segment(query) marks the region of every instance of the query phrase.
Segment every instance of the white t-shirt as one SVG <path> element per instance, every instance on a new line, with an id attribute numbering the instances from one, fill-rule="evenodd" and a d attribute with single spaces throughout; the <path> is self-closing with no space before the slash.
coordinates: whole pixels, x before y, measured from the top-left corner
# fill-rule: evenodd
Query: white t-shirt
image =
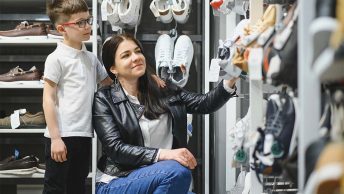
<path id="1" fill-rule="evenodd" d="M 108 76 L 106 71 L 95 55 L 87 50 L 84 44 L 82 44 L 82 50 L 75 49 L 61 42 L 57 44 L 56 50 L 48 56 L 45 63 L 44 78 L 48 79 L 57 84 L 57 99 L 56 106 L 58 127 L 59 127 L 61 137 L 79 136 L 86 137 L 93 137 L 92 118 L 92 106 L 95 93 L 97 89 L 97 84 Z M 47 126 L 44 136 L 46 137 L 50 137 Z"/>

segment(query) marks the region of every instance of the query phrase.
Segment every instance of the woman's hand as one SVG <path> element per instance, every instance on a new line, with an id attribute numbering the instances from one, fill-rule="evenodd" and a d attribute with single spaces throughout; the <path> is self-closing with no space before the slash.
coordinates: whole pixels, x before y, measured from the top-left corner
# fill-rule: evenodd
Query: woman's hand
<path id="1" fill-rule="evenodd" d="M 160 149 L 160 154 L 158 159 L 159 161 L 166 160 L 175 160 L 184 166 L 189 168 L 190 169 L 194 169 L 197 165 L 196 159 L 195 158 L 191 152 L 187 149 L 185 148 L 181 148 L 179 149 L 175 149 L 171 150 L 165 149 Z"/>
<path id="2" fill-rule="evenodd" d="M 158 75 L 153 74 L 151 75 L 153 79 L 157 84 L 160 88 L 164 88 L 166 85 L 165 81 L 164 81 L 157 76 Z"/>
<path id="3" fill-rule="evenodd" d="M 234 88 L 236 81 L 240 78 L 236 77 L 234 77 L 228 80 L 224 80 L 224 84 L 225 84 L 231 88 L 234 89 Z"/>

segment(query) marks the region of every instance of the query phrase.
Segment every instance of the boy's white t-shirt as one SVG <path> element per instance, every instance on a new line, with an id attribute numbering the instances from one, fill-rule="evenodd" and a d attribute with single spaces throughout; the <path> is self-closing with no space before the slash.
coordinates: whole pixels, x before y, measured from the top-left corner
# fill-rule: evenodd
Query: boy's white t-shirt
<path id="1" fill-rule="evenodd" d="M 48 56 L 45 63 L 44 78 L 52 81 L 57 84 L 57 94 L 56 111 L 58 125 L 61 137 L 79 136 L 86 137 L 93 137 L 92 118 L 92 106 L 95 93 L 97 89 L 97 84 L 108 76 L 106 71 L 95 55 L 87 50 L 84 44 L 82 44 L 82 50 L 75 49 L 61 42 L 56 45 L 57 46 L 56 50 Z M 50 137 L 49 132 L 47 127 L 44 134 L 45 137 Z"/>

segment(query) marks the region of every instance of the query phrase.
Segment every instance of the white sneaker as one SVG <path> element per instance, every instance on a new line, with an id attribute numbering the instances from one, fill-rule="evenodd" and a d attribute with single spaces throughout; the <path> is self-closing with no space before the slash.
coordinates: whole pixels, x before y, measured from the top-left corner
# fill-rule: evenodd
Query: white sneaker
<path id="1" fill-rule="evenodd" d="M 171 6 L 169 2 L 169 0 L 153 0 L 150 5 L 150 8 L 152 12 L 157 19 L 158 20 L 164 23 L 170 23 L 173 19 Z"/>
<path id="2" fill-rule="evenodd" d="M 112 0 L 103 0 L 106 1 L 106 15 L 107 19 L 113 28 L 113 26 L 120 26 L 121 24 L 120 19 L 118 13 L 118 7 L 119 3 L 117 3 Z"/>
<path id="3" fill-rule="evenodd" d="M 129 26 L 130 27 L 134 27 L 139 24 L 141 16 L 141 12 L 142 2 L 141 0 L 121 0 L 118 6 L 118 14 L 121 21 L 123 23 Z"/>
<path id="4" fill-rule="evenodd" d="M 252 171 L 251 171 L 247 173 L 245 177 L 244 191 L 243 189 L 242 194 L 248 194 L 250 193 L 251 181 L 251 175 Z"/>
<path id="5" fill-rule="evenodd" d="M 181 87 L 185 86 L 188 80 L 189 75 L 189 71 L 193 57 L 194 52 L 193 45 L 191 40 L 188 36 L 184 35 L 181 35 L 177 40 L 175 47 L 173 59 L 173 68 L 175 72 L 176 73 L 172 72 L 172 82 Z"/>
<path id="6" fill-rule="evenodd" d="M 166 34 L 163 34 L 158 38 L 155 49 L 156 70 L 156 74 L 161 78 L 163 79 L 167 79 L 170 77 L 169 73 L 172 69 L 172 59 L 173 49 L 174 47 L 173 42 L 170 36 Z"/>
<path id="7" fill-rule="evenodd" d="M 177 22 L 182 24 L 186 23 L 189 17 L 190 12 L 191 0 L 173 0 L 172 11 L 173 17 Z"/>

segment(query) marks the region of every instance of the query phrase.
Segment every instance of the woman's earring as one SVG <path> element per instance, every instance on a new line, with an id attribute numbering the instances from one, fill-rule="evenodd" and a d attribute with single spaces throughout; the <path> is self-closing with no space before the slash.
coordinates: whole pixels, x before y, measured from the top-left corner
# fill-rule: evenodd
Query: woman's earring
<path id="1" fill-rule="evenodd" d="M 119 81 L 118 82 L 117 74 L 114 74 L 114 81 L 115 85 L 118 85 Z"/>

